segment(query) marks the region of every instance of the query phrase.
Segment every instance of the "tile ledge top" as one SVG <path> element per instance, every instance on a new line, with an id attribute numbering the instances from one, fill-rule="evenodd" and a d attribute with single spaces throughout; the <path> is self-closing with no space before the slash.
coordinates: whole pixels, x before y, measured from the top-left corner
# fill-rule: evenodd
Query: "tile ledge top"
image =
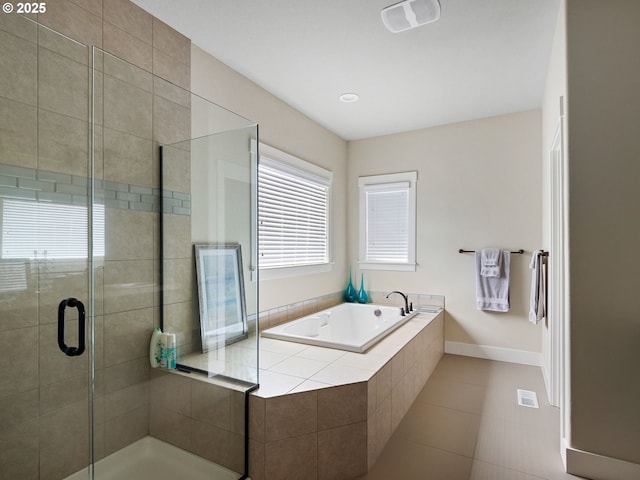
<path id="1" fill-rule="evenodd" d="M 324 367 L 307 377 L 286 374 L 284 368 L 276 369 L 279 362 L 267 369 L 260 369 L 260 387 L 250 394 L 262 398 L 269 398 L 302 391 L 317 390 L 337 386 L 368 381 L 406 345 L 434 320 L 438 317 L 443 310 L 439 308 L 437 312 L 421 312 L 399 328 L 388 335 L 366 352 L 361 354 L 354 354 L 346 351 L 331 361 L 326 362 Z M 357 355 L 361 358 L 371 357 L 377 361 L 373 362 L 374 368 L 364 368 L 361 361 L 356 365 L 351 365 L 343 358 L 349 354 Z M 307 346 L 298 352 L 291 354 L 284 360 L 303 359 L 305 350 L 312 348 L 326 348 L 322 347 Z M 286 345 L 293 343 L 281 340 L 269 339 L 269 351 L 274 351 L 278 344 L 284 344 L 283 349 L 290 349 Z"/>

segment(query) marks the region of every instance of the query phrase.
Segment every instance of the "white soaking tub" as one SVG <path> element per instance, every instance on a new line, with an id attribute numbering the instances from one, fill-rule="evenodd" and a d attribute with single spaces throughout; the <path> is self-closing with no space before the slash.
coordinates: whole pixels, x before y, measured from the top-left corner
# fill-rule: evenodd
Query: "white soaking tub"
<path id="1" fill-rule="evenodd" d="M 402 317 L 400 307 L 383 306 L 377 305 L 344 303 L 333 307 L 265 330 L 261 333 L 263 337 L 362 353 L 418 313 L 416 310 Z"/>

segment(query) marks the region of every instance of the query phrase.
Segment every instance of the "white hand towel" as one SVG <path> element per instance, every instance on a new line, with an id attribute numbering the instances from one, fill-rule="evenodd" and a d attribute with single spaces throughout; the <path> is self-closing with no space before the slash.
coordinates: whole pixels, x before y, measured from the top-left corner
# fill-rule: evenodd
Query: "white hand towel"
<path id="1" fill-rule="evenodd" d="M 505 312 L 509 311 L 510 252 L 506 250 L 500 252 L 500 265 L 499 276 L 483 276 L 481 273 L 482 268 L 481 251 L 476 251 L 475 257 L 476 263 L 476 303 L 478 310 Z"/>
<path id="2" fill-rule="evenodd" d="M 532 271 L 531 289 L 529 321 L 536 324 L 543 318 L 546 316 L 546 301 L 545 282 L 543 264 L 545 260 L 540 250 L 533 251 L 533 253 L 529 267 Z"/>
<path id="3" fill-rule="evenodd" d="M 480 250 L 481 258 L 481 268 L 480 275 L 487 277 L 500 277 L 501 267 L 501 251 L 496 248 L 488 248 Z"/>

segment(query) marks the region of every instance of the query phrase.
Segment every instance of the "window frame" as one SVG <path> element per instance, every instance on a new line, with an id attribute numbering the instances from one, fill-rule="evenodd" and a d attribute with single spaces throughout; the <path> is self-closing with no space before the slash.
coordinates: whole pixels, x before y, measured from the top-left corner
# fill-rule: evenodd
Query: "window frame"
<path id="1" fill-rule="evenodd" d="M 366 270 L 411 271 L 415 271 L 417 266 L 416 259 L 416 199 L 417 171 L 411 171 L 397 173 L 358 177 L 359 197 L 359 233 L 358 248 L 359 256 L 358 264 L 361 269 Z M 406 262 L 370 260 L 367 256 L 367 239 L 368 221 L 366 195 L 367 187 L 373 187 L 377 190 L 384 191 L 384 185 L 394 185 L 408 183 L 407 189 L 408 199 L 408 227 L 407 231 L 408 257 Z"/>
<path id="2" fill-rule="evenodd" d="M 274 166 L 291 175 L 296 175 L 304 179 L 319 180 L 326 184 L 327 191 L 326 202 L 326 261 L 318 263 L 286 266 L 275 266 L 263 267 L 259 259 L 261 254 L 260 244 L 259 225 L 260 198 L 259 193 L 256 205 L 256 213 L 258 229 L 257 235 L 258 243 L 257 249 L 259 276 L 260 280 L 266 280 L 306 275 L 331 271 L 333 267 L 332 257 L 331 222 L 333 174 L 331 171 L 265 144 L 259 142 L 258 165 L 258 183 L 259 181 L 261 164 L 268 165 L 273 168 Z"/>

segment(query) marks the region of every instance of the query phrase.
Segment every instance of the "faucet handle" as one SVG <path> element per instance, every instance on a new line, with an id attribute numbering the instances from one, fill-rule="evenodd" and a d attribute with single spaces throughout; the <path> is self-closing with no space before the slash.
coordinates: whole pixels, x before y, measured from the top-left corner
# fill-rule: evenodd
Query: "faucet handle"
<path id="1" fill-rule="evenodd" d="M 413 304 L 411 301 L 409 304 L 409 312 L 412 312 L 413 310 Z"/>
<path id="2" fill-rule="evenodd" d="M 401 316 L 405 316 L 406 315 L 404 307 L 400 307 L 400 312 Z"/>

